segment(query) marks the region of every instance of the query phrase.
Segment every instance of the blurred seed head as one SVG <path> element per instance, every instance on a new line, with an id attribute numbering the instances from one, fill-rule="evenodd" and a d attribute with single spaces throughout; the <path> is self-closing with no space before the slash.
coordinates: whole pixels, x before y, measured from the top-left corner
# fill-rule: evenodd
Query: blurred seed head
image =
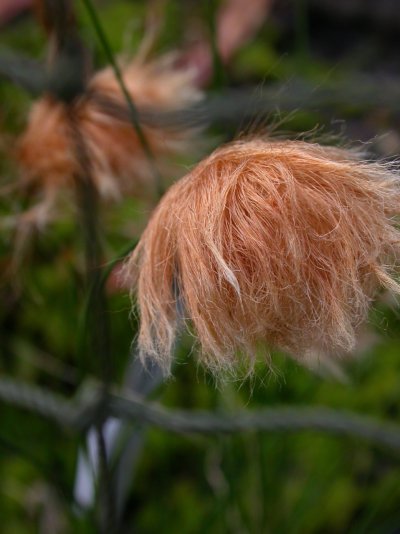
<path id="1" fill-rule="evenodd" d="M 271 348 L 280 349 L 302 363 L 313 365 L 321 357 L 333 362 L 335 357 L 353 351 L 359 326 L 366 320 L 371 303 L 381 286 L 399 294 L 400 288 L 394 278 L 399 258 L 400 234 L 395 222 L 400 208 L 399 178 L 388 165 L 361 161 L 354 152 L 300 141 L 274 141 L 255 139 L 232 143 L 218 149 L 170 189 L 158 205 L 136 249 L 126 264 L 125 275 L 137 297 L 141 323 L 138 341 L 142 359 L 157 360 L 169 373 L 176 334 L 186 325 L 195 332 L 200 348 L 199 360 L 216 372 L 235 369 L 239 360 L 244 357 L 251 368 L 261 345 L 267 358 Z"/>
<path id="2" fill-rule="evenodd" d="M 21 184 L 26 188 L 42 192 L 48 218 L 54 205 L 55 192 L 72 185 L 75 178 L 83 173 L 76 152 L 76 141 L 73 137 L 69 118 L 72 114 L 89 156 L 93 180 L 100 196 L 106 199 L 119 199 L 124 193 L 138 193 L 152 190 L 154 183 L 153 171 L 137 134 L 131 123 L 123 94 L 111 68 L 106 68 L 93 76 L 88 82 L 86 91 L 71 102 L 59 99 L 50 93 L 34 103 L 29 116 L 27 126 L 18 143 L 17 156 L 22 172 Z M 201 99 L 202 95 L 194 86 L 192 72 L 176 69 L 172 56 L 167 56 L 151 61 L 139 60 L 124 63 L 122 70 L 125 83 L 136 106 L 162 112 L 184 109 Z M 155 126 L 142 126 L 155 160 L 161 171 L 170 172 L 171 157 L 186 153 L 198 131 L 193 128 L 170 128 L 166 125 L 162 128 Z M 40 209 L 43 221 L 47 216 Z"/>

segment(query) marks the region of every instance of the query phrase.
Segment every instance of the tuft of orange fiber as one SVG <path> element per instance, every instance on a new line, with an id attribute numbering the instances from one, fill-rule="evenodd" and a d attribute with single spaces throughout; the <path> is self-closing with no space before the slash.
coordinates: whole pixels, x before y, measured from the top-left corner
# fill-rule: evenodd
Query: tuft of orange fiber
<path id="1" fill-rule="evenodd" d="M 156 208 L 136 249 L 127 262 L 125 275 L 136 292 L 141 321 L 138 341 L 141 357 L 155 359 L 169 373 L 175 337 L 185 324 L 195 333 L 200 346 L 199 360 L 214 371 L 233 370 L 243 358 L 251 365 L 262 346 L 267 357 L 271 348 L 282 350 L 303 364 L 320 357 L 332 362 L 334 356 L 353 351 L 359 325 L 366 320 L 371 301 L 381 287 L 400 293 L 400 287 L 394 279 L 399 257 L 400 233 L 395 223 L 400 207 L 399 177 L 387 165 L 363 162 L 351 151 L 298 141 L 272 141 L 259 139 L 235 142 L 219 148 L 170 189 Z"/>
<path id="2" fill-rule="evenodd" d="M 17 157 L 22 169 L 22 185 L 27 188 L 41 191 L 49 210 L 51 206 L 47 199 L 56 197 L 53 193 L 63 187 L 72 185 L 74 179 L 81 174 L 80 162 L 76 154 L 76 142 L 71 131 L 69 116 L 73 116 L 90 158 L 92 177 L 100 196 L 104 198 L 119 199 L 123 194 L 154 188 L 153 171 L 137 134 L 129 120 L 128 110 L 122 117 L 120 112 L 126 109 L 126 102 L 112 68 L 106 68 L 94 75 L 88 83 L 86 92 L 67 105 L 48 94 L 33 104 L 27 126 L 17 145 Z M 138 59 L 122 65 L 123 79 L 137 108 L 163 112 L 175 111 L 186 108 L 201 98 L 201 94 L 194 84 L 194 74 L 189 70 L 180 70 L 174 67 L 174 58 L 169 55 L 156 60 L 150 61 Z M 143 125 L 142 129 L 158 166 L 163 166 L 171 155 L 187 152 L 194 131 L 163 128 Z"/>

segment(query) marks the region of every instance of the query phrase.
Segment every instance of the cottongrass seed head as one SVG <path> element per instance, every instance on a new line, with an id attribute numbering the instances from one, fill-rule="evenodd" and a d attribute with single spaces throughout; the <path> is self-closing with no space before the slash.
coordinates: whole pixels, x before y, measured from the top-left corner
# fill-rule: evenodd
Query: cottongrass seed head
<path id="1" fill-rule="evenodd" d="M 69 119 L 72 113 L 90 158 L 92 178 L 100 197 L 107 199 L 119 199 L 126 193 L 142 193 L 154 187 L 154 170 L 149 162 L 140 140 L 130 121 L 125 99 L 113 70 L 109 66 L 93 75 L 84 93 L 70 104 L 66 104 L 50 95 L 46 95 L 33 104 L 27 126 L 17 144 L 17 156 L 21 169 L 21 186 L 38 191 L 42 202 L 30 212 L 39 216 L 38 224 L 50 217 L 58 193 L 64 188 L 72 185 L 75 178 L 82 173 L 81 164 L 76 153 L 76 143 Z M 152 61 L 139 58 L 122 64 L 122 73 L 128 92 L 137 107 L 161 112 L 172 112 L 186 108 L 201 99 L 202 94 L 195 86 L 194 74 L 188 69 L 184 70 L 174 67 L 174 55 L 167 55 Z M 199 132 L 192 129 L 172 129 L 143 125 L 143 130 L 158 167 L 162 171 L 171 157 L 188 151 L 194 136 Z M 123 118 L 108 110 L 107 105 L 115 104 L 127 112 Z"/>
<path id="2" fill-rule="evenodd" d="M 399 294 L 400 288 L 394 278 L 399 256 L 400 234 L 395 221 L 400 207 L 399 178 L 386 164 L 363 162 L 351 151 L 298 141 L 276 141 L 254 139 L 231 143 L 216 150 L 169 190 L 156 208 L 138 245 L 126 264 L 126 276 L 137 296 L 141 322 L 138 340 L 141 357 L 157 360 L 168 374 L 176 335 L 186 323 L 198 338 L 199 360 L 218 375 L 222 371 L 233 371 L 243 356 L 251 368 L 261 345 L 267 358 L 271 348 L 282 350 L 304 364 L 320 358 L 331 359 L 354 349 L 358 327 L 366 320 L 371 303 L 381 286 Z"/>

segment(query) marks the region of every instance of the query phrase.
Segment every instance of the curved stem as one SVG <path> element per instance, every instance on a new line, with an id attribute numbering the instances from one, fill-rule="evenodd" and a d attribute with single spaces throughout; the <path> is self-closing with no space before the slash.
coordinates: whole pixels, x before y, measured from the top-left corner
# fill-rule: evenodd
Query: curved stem
<path id="1" fill-rule="evenodd" d="M 164 192 L 164 188 L 161 175 L 156 165 L 154 156 L 147 138 L 140 123 L 138 111 L 128 90 L 123 78 L 122 72 L 115 58 L 105 32 L 102 26 L 99 18 L 91 0 L 82 0 L 90 18 L 99 40 L 108 59 L 114 71 L 115 75 L 128 107 L 130 119 L 141 144 L 154 178 L 158 196 L 161 197 Z"/>

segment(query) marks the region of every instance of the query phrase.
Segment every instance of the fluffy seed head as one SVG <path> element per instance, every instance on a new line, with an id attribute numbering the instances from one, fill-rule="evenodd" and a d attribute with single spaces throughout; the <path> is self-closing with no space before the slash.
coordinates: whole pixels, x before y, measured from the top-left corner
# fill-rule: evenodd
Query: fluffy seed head
<path id="1" fill-rule="evenodd" d="M 399 255 L 400 235 L 394 220 L 400 209 L 399 179 L 386 165 L 362 162 L 350 151 L 298 141 L 249 140 L 233 143 L 218 149 L 168 191 L 153 214 L 137 248 L 127 262 L 126 275 L 136 292 L 141 321 L 138 343 L 142 357 L 156 358 L 168 373 L 176 333 L 187 321 L 199 340 L 201 361 L 216 371 L 234 367 L 240 353 L 252 362 L 258 347 L 277 348 L 304 362 L 314 355 L 334 355 L 353 350 L 358 326 L 365 320 L 372 300 L 381 286 L 400 293 L 400 289 L 393 277 Z"/>
<path id="2" fill-rule="evenodd" d="M 106 198 L 119 198 L 123 193 L 152 188 L 153 181 L 152 171 L 137 135 L 127 116 L 120 119 L 108 112 L 106 107 L 99 104 L 99 98 L 118 105 L 123 109 L 127 106 L 122 92 L 111 68 L 106 68 L 93 76 L 85 93 L 72 104 L 72 111 L 86 145 L 91 161 L 93 178 L 100 195 Z M 68 118 L 71 108 L 49 96 L 44 96 L 32 106 L 27 127 L 18 143 L 18 158 L 22 168 L 22 185 L 44 192 L 43 197 L 55 197 L 48 192 L 72 184 L 73 177 L 80 174 L 80 164 L 76 155 L 76 146 L 71 134 Z M 124 81 L 137 107 L 162 111 L 175 111 L 189 106 L 201 98 L 201 93 L 195 88 L 193 74 L 188 70 L 180 70 L 173 67 L 173 56 L 167 56 L 148 63 L 140 60 L 125 64 L 123 68 Z M 196 132 L 179 129 L 172 130 L 142 126 L 158 165 L 164 165 L 169 156 L 187 151 L 190 137 Z"/>

